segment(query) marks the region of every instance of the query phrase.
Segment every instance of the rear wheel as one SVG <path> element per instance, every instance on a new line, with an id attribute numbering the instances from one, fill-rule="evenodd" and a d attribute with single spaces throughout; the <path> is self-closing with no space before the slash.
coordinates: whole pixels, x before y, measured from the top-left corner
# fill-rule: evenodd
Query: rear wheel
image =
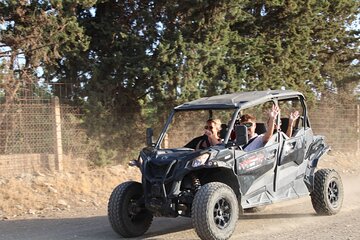
<path id="1" fill-rule="evenodd" d="M 110 197 L 108 204 L 108 215 L 109 221 L 114 231 L 124 237 L 135 237 L 143 235 L 149 228 L 153 219 L 153 215 L 144 206 L 139 204 L 139 199 L 143 198 L 143 191 L 142 186 L 139 182 L 128 181 L 130 182 L 125 182 L 117 186 L 113 191 Z"/>
<path id="2" fill-rule="evenodd" d="M 339 174 L 335 170 L 325 169 L 320 169 L 315 173 L 314 184 L 314 189 L 311 195 L 311 199 L 313 207 L 316 212 L 321 215 L 333 215 L 339 212 L 342 206 L 344 195 L 343 185 Z"/>
<path id="3" fill-rule="evenodd" d="M 192 206 L 192 222 L 196 232 L 200 238 L 208 240 L 213 239 L 213 240 L 226 239 L 230 238 L 235 228 L 239 212 L 237 199 L 235 194 L 229 186 L 219 182 L 213 182 L 204 185 L 198 190 L 194 198 Z"/>

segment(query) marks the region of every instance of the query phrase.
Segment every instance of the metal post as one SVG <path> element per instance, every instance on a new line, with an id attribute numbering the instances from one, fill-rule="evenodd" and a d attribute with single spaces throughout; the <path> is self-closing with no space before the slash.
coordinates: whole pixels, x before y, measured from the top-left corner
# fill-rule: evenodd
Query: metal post
<path id="1" fill-rule="evenodd" d="M 63 155 L 62 142 L 61 123 L 61 114 L 60 109 L 59 98 L 58 97 L 54 97 L 53 102 L 54 108 L 55 126 L 54 124 L 55 140 L 55 166 L 56 170 L 61 171 L 63 171 Z"/>

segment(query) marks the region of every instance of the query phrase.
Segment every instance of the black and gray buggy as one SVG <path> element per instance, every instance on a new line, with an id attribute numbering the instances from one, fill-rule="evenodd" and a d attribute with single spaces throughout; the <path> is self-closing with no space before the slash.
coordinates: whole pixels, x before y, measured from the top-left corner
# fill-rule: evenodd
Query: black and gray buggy
<path id="1" fill-rule="evenodd" d="M 321 215 L 333 215 L 340 211 L 343 199 L 343 188 L 341 178 L 334 169 L 317 169 L 318 160 L 329 150 L 322 136 L 315 136 L 312 131 L 304 97 L 301 93 L 294 91 L 256 91 L 230 94 L 203 98 L 175 107 L 170 116 L 156 143 L 152 142 L 152 129 L 147 130 L 147 147 L 140 152 L 139 159 L 133 162 L 140 168 L 142 175 L 142 183 L 131 181 L 122 183 L 113 190 L 108 203 L 108 217 L 113 230 L 124 237 L 135 237 L 143 235 L 149 228 L 154 216 L 173 217 L 181 216 L 190 217 L 196 232 L 201 239 L 229 239 L 233 233 L 239 216 L 243 211 L 252 212 L 259 211 L 269 204 L 280 201 L 310 195 L 314 210 Z M 278 128 L 264 147 L 248 152 L 243 151 L 243 147 L 248 141 L 246 127 L 238 124 L 239 116 L 249 112 L 257 116 L 256 130 L 260 135 L 266 131 L 266 120 L 263 115 L 264 110 L 274 104 L 280 106 L 281 114 L 277 120 Z M 224 125 L 221 144 L 199 150 L 195 149 L 194 140 L 203 133 L 203 123 L 209 118 L 220 118 Z M 286 112 L 297 109 L 301 115 L 295 123 L 292 136 L 285 135 L 288 122 Z"/>

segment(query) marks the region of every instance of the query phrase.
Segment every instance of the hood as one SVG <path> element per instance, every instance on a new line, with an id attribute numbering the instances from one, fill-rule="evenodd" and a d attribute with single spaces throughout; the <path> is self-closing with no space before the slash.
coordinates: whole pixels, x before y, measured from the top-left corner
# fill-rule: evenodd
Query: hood
<path id="1" fill-rule="evenodd" d="M 162 150 L 158 150 L 154 151 L 147 155 L 148 157 L 147 159 L 153 163 L 159 165 L 166 165 L 174 161 L 175 160 L 182 161 L 186 161 L 194 158 L 200 154 L 200 152 L 187 149 L 160 149 Z"/>

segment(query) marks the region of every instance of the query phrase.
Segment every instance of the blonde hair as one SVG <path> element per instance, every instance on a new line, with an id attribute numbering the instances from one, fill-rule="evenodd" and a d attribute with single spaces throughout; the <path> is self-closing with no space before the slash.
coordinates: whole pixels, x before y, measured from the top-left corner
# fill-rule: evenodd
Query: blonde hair
<path id="1" fill-rule="evenodd" d="M 208 122 L 212 122 L 215 123 L 215 124 L 218 129 L 219 132 L 221 129 L 221 120 L 217 118 L 218 119 L 208 119 L 207 123 Z"/>

